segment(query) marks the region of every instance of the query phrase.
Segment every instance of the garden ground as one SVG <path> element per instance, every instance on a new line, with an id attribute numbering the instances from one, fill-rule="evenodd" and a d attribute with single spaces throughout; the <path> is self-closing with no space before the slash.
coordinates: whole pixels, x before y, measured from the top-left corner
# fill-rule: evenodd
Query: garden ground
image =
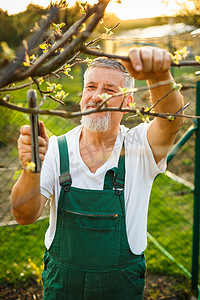
<path id="1" fill-rule="evenodd" d="M 183 285 L 183 279 L 170 276 L 152 274 L 148 274 L 146 281 L 146 287 L 144 297 L 145 300 L 162 299 L 178 299 L 183 300 L 190 299 L 194 299 L 189 291 L 190 285 L 189 281 L 185 281 L 185 285 Z M 12 286 L 0 287 L 0 300 L 12 299 L 19 300 L 41 300 L 43 291 L 42 286 L 37 283 L 38 282 L 34 282 L 26 286 L 22 286 L 18 288 Z"/>

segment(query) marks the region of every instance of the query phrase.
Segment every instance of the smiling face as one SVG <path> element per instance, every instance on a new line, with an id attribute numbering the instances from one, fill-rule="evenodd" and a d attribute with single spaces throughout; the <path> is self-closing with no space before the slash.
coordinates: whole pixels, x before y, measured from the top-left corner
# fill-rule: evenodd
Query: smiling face
<path id="1" fill-rule="evenodd" d="M 119 87 L 124 87 L 124 80 L 123 73 L 120 71 L 115 69 L 104 67 L 93 67 L 87 71 L 82 97 L 80 105 L 81 107 L 81 111 L 90 110 L 98 106 L 103 100 L 98 96 L 105 93 L 112 95 L 119 92 Z M 102 128 L 102 130 L 92 130 L 95 131 L 105 131 L 109 128 L 113 126 L 118 126 L 120 123 L 124 113 L 120 112 L 103 112 L 101 113 L 96 113 L 85 116 L 83 116 L 82 121 L 83 125 L 88 126 L 84 120 L 91 122 L 95 124 L 105 123 L 105 128 L 97 126 L 97 128 Z M 110 99 L 107 103 L 107 107 L 119 107 L 123 100 L 124 96 L 118 96 Z M 131 96 L 127 96 L 124 102 L 123 107 L 128 107 L 128 98 Z"/>

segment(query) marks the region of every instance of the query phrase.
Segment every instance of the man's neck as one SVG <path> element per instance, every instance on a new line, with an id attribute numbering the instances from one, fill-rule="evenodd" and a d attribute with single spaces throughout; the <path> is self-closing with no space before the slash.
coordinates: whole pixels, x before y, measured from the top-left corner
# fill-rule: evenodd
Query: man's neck
<path id="1" fill-rule="evenodd" d="M 84 127 L 82 129 L 79 145 L 80 145 L 80 154 L 84 162 L 88 167 L 92 173 L 95 173 L 98 168 L 100 167 L 107 161 L 111 154 L 120 129 L 119 125 L 115 130 L 109 130 L 105 132 L 95 132 L 91 131 Z"/>
<path id="2" fill-rule="evenodd" d="M 90 130 L 83 126 L 80 138 L 80 141 L 85 141 L 83 142 L 89 146 L 90 145 L 91 145 L 98 148 L 99 146 L 100 148 L 103 144 L 105 148 L 106 147 L 112 144 L 114 145 L 120 129 L 120 126 L 114 129 L 112 128 L 104 132 L 95 132 Z"/>

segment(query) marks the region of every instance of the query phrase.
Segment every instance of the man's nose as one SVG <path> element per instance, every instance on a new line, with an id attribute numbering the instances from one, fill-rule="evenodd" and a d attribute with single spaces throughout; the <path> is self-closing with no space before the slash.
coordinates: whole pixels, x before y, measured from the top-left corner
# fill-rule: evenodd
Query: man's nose
<path id="1" fill-rule="evenodd" d="M 92 100 L 96 102 L 97 103 L 102 102 L 102 100 L 100 96 L 103 92 L 101 88 L 97 88 L 94 92 L 92 96 Z"/>

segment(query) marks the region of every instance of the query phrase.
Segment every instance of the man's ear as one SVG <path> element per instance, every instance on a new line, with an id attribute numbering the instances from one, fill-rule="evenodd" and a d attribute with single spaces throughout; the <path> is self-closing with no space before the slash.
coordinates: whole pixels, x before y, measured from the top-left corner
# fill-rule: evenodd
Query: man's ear
<path id="1" fill-rule="evenodd" d="M 126 103 L 125 107 L 128 108 L 130 108 L 132 103 L 133 103 L 133 96 L 131 95 L 127 95 L 125 100 L 126 100 L 125 104 Z"/>

